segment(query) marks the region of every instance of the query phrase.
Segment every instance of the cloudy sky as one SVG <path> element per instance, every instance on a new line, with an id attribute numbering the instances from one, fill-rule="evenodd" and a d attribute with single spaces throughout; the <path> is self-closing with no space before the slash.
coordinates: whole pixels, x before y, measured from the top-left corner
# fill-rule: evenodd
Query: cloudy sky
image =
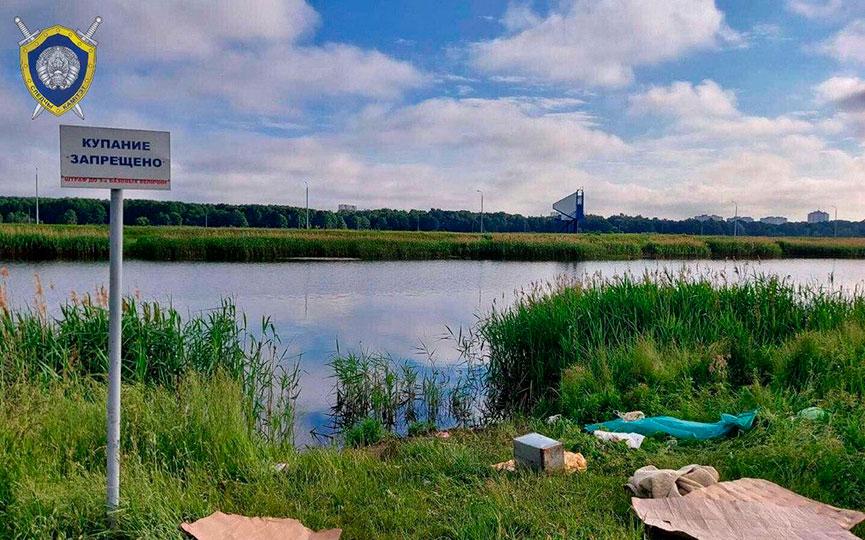
<path id="1" fill-rule="evenodd" d="M 590 214 L 626 213 L 680 218 L 706 212 L 732 216 L 734 199 L 745 216 L 782 215 L 799 220 L 810 210 L 838 205 L 840 218 L 865 220 L 865 0 L 568 0 L 443 2 L 412 0 L 253 0 L 248 2 L 157 0 L 142 2 L 6 0 L 0 6 L 2 49 L 0 88 L 0 195 L 32 194 L 33 167 L 39 166 L 43 194 L 107 196 L 104 192 L 59 189 L 58 123 L 83 123 L 70 113 L 59 119 L 47 113 L 30 121 L 34 103 L 21 81 L 13 16 L 20 15 L 31 29 L 59 24 L 85 29 L 96 15 L 102 15 L 95 81 L 82 104 L 87 124 L 172 131 L 173 191 L 138 195 L 193 201 L 304 204 L 303 183 L 309 181 L 311 206 L 335 209 L 339 202 L 364 207 L 478 209 L 478 189 L 485 191 L 485 209 L 547 215 L 552 202 L 583 186 Z"/>

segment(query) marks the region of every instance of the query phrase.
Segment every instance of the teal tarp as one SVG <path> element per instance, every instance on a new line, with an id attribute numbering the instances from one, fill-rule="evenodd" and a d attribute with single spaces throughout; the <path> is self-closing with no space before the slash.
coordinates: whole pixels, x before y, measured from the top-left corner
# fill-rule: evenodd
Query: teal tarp
<path id="1" fill-rule="evenodd" d="M 689 421 L 667 416 L 650 417 L 635 421 L 626 421 L 619 419 L 586 426 L 585 429 L 589 432 L 600 430 L 623 433 L 637 433 L 649 436 L 658 433 L 665 433 L 681 439 L 708 439 L 725 435 L 736 428 L 744 430 L 750 429 L 757 412 L 757 409 L 736 415 L 722 414 L 720 422 L 712 423 L 705 423 Z"/>

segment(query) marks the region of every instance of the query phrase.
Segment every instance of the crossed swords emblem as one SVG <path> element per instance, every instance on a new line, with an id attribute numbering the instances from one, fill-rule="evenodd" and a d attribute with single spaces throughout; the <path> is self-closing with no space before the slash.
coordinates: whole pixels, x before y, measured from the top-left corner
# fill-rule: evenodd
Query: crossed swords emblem
<path id="1" fill-rule="evenodd" d="M 19 48 L 31 42 L 38 37 L 41 30 L 38 29 L 31 33 L 20 17 L 16 16 L 14 22 L 25 38 L 18 42 Z M 102 18 L 97 16 L 86 32 L 82 32 L 79 28 L 76 33 L 81 40 L 95 47 L 99 44 L 92 38 L 98 27 L 102 22 Z M 77 102 L 72 109 L 79 118 L 84 119 L 84 112 Z M 41 104 L 37 104 L 32 116 L 32 120 L 36 118 L 45 110 Z"/>

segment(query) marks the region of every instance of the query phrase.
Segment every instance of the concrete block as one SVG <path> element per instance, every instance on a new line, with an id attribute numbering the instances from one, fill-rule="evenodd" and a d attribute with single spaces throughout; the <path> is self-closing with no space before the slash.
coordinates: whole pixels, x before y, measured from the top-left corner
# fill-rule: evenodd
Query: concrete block
<path id="1" fill-rule="evenodd" d="M 531 468 L 538 471 L 557 471 L 565 468 L 563 445 L 560 442 L 537 433 L 531 433 L 514 439 L 514 457 L 518 466 Z"/>

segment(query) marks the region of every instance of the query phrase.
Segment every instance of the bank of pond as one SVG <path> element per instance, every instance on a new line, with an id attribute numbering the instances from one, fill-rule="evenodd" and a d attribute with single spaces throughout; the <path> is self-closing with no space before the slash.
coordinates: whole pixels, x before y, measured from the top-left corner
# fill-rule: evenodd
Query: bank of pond
<path id="1" fill-rule="evenodd" d="M 170 308 L 129 298 L 124 307 L 123 507 L 111 524 L 104 516 L 106 315 L 102 296 L 73 298 L 57 317 L 47 315 L 43 306 L 15 310 L 0 302 L 0 537 L 181 537 L 176 525 L 220 510 L 233 513 L 296 517 L 314 529 L 341 527 L 345 538 L 544 538 L 557 537 L 644 538 L 643 525 L 632 515 L 622 484 L 635 469 L 647 464 L 670 469 L 697 462 L 716 467 L 723 478 L 760 477 L 827 504 L 865 510 L 865 310 L 865 299 L 856 292 L 801 286 L 769 275 L 727 283 L 664 274 L 637 278 L 567 280 L 525 291 L 515 304 L 492 312 L 472 329 L 455 336 L 466 362 L 457 370 L 424 370 L 385 355 L 346 351 L 333 358 L 335 440 L 300 452 L 292 444 L 299 364 L 266 321 L 252 329 L 230 301 L 185 319 Z M 723 413 L 759 409 L 753 428 L 733 437 L 698 442 L 649 436 L 638 450 L 599 441 L 582 431 L 583 425 L 616 417 L 614 412 L 634 410 L 712 423 Z M 588 471 L 569 476 L 495 472 L 490 465 L 509 458 L 511 437 L 533 429 L 587 456 Z M 821 407 L 828 416 L 812 421 L 795 414 L 808 407 Z"/>
<path id="2" fill-rule="evenodd" d="M 736 258 L 741 259 L 791 258 L 865 258 L 865 238 L 793 238 L 737 237 L 637 234 L 547 234 L 525 233 L 481 234 L 461 233 L 227 228 L 218 229 L 194 227 L 125 227 L 125 253 L 127 257 L 145 260 L 165 260 L 272 262 L 300 258 L 327 258 L 377 260 L 475 259 L 494 260 L 535 260 L 578 261 L 587 260 Z M 108 258 L 108 232 L 106 227 L 86 226 L 0 224 L 0 260 L 103 260 Z"/>

